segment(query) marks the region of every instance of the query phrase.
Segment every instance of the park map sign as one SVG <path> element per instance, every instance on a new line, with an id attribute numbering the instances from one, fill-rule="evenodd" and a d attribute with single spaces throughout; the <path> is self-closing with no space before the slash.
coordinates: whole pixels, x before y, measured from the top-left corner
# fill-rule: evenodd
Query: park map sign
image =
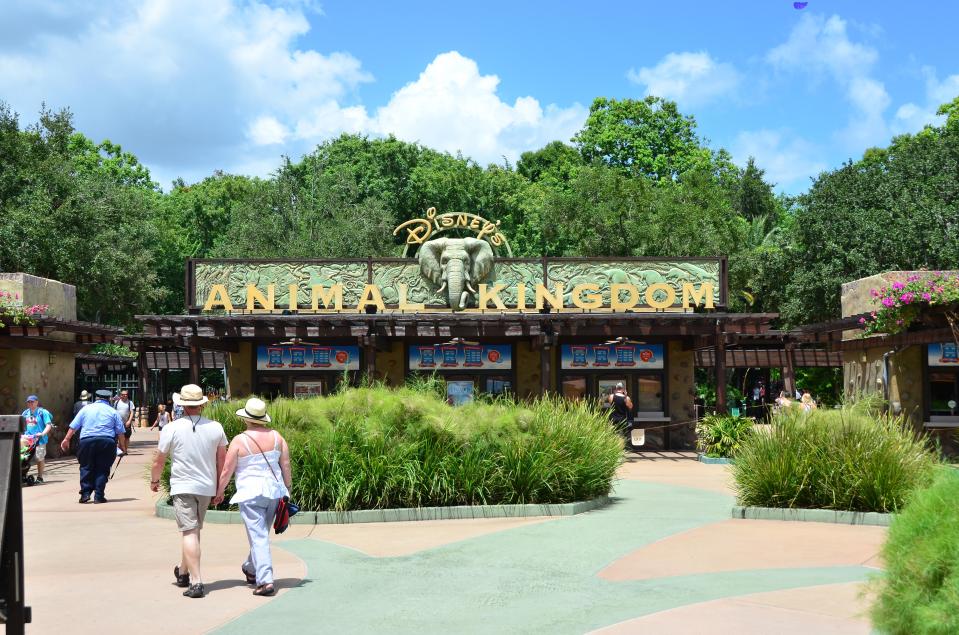
<path id="1" fill-rule="evenodd" d="M 188 261 L 187 294 L 190 310 L 208 313 L 253 313 L 290 311 L 295 313 L 464 311 L 469 312 L 524 312 L 557 311 L 624 312 L 629 311 L 711 309 L 725 304 L 726 282 L 725 259 L 719 258 L 652 259 L 644 258 L 500 258 L 498 252 L 513 253 L 497 224 L 470 213 L 437 214 L 431 207 L 423 218 L 406 221 L 393 231 L 405 239 L 404 255 L 415 249 L 416 257 L 325 260 L 242 260 L 196 259 Z"/>

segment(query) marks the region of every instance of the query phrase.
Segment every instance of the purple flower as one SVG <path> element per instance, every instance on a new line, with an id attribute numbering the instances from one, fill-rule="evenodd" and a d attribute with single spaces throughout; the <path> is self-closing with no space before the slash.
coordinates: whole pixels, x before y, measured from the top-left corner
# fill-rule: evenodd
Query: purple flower
<path id="1" fill-rule="evenodd" d="M 901 290 L 906 286 L 901 282 L 897 282 L 899 281 L 893 283 L 892 288 L 894 290 Z"/>
<path id="2" fill-rule="evenodd" d="M 870 295 L 873 297 L 878 297 L 879 295 L 879 293 L 877 289 L 871 289 L 870 291 Z"/>
<path id="3" fill-rule="evenodd" d="M 919 280 L 919 276 L 914 274 L 907 277 L 907 282 L 913 282 Z"/>
<path id="4" fill-rule="evenodd" d="M 915 297 L 914 293 L 908 292 L 900 295 L 900 300 L 905 304 L 910 304 Z"/>
<path id="5" fill-rule="evenodd" d="M 896 305 L 895 304 L 895 299 L 892 297 L 886 297 L 882 299 L 882 303 L 885 307 L 889 308 L 891 308 Z"/>
<path id="6" fill-rule="evenodd" d="M 861 325 L 866 323 L 866 319 L 863 317 L 861 317 L 858 322 L 861 324 Z"/>
<path id="7" fill-rule="evenodd" d="M 903 320 L 901 319 L 897 319 L 896 321 L 896 325 L 899 326 L 900 326 L 903 324 Z"/>
<path id="8" fill-rule="evenodd" d="M 931 295 L 928 293 L 923 293 L 922 295 L 922 299 L 926 301 L 930 301 L 931 299 Z"/>

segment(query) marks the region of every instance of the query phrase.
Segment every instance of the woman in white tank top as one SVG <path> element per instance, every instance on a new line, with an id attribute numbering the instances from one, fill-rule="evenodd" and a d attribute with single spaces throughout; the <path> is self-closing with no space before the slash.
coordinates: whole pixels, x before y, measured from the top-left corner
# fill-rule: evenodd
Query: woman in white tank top
<path id="1" fill-rule="evenodd" d="M 289 494 L 291 475 L 288 445 L 281 435 L 265 426 L 271 422 L 264 402 L 257 398 L 250 398 L 243 409 L 236 411 L 236 415 L 245 421 L 247 429 L 232 440 L 219 478 L 217 500 L 222 501 L 224 492 L 235 470 L 236 476 L 236 493 L 229 501 L 238 505 L 248 536 L 251 551 L 241 568 L 248 583 L 255 584 L 254 595 L 272 595 L 275 591 L 269 540 L 269 533 L 273 523 L 278 501 Z"/>

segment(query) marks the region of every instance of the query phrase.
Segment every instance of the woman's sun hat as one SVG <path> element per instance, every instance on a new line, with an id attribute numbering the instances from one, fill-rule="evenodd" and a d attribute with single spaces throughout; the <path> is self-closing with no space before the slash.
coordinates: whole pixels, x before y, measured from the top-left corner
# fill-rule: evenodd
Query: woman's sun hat
<path id="1" fill-rule="evenodd" d="M 85 401 L 89 399 L 90 395 L 87 390 L 82 390 L 80 394 L 79 398 L 81 401 Z"/>
<path id="2" fill-rule="evenodd" d="M 271 423 L 271 419 L 269 415 L 266 411 L 266 404 L 259 398 L 253 397 L 248 399 L 244 407 L 236 411 L 236 415 L 241 418 L 257 424 L 267 424 Z"/>
<path id="3" fill-rule="evenodd" d="M 208 399 L 199 386 L 194 384 L 189 384 L 182 387 L 179 394 L 179 398 L 174 400 L 174 403 L 183 406 L 200 406 L 208 403 Z"/>

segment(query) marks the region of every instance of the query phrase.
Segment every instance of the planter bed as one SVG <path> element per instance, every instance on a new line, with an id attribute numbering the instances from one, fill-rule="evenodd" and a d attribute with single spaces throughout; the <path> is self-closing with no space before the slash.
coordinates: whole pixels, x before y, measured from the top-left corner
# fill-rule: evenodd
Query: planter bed
<path id="1" fill-rule="evenodd" d="M 562 504 L 533 504 L 436 507 L 360 510 L 340 512 L 330 511 L 303 511 L 291 518 L 291 524 L 343 524 L 381 522 L 517 517 L 560 516 L 572 516 L 609 505 L 610 499 L 607 495 L 589 500 Z M 205 522 L 217 524 L 242 524 L 239 512 L 211 510 L 206 513 Z M 172 506 L 164 501 L 156 503 L 155 513 L 158 517 L 173 520 L 175 516 Z"/>
<path id="2" fill-rule="evenodd" d="M 737 519 L 771 520 L 815 522 L 822 522 L 840 524 L 882 526 L 889 526 L 895 514 L 872 512 L 861 512 L 819 509 L 779 508 L 743 506 L 734 506 L 732 510 L 732 518 Z"/>
<path id="3" fill-rule="evenodd" d="M 735 461 L 733 459 L 725 457 L 709 457 L 702 454 L 698 454 L 698 458 L 699 462 L 706 464 L 731 464 Z"/>

